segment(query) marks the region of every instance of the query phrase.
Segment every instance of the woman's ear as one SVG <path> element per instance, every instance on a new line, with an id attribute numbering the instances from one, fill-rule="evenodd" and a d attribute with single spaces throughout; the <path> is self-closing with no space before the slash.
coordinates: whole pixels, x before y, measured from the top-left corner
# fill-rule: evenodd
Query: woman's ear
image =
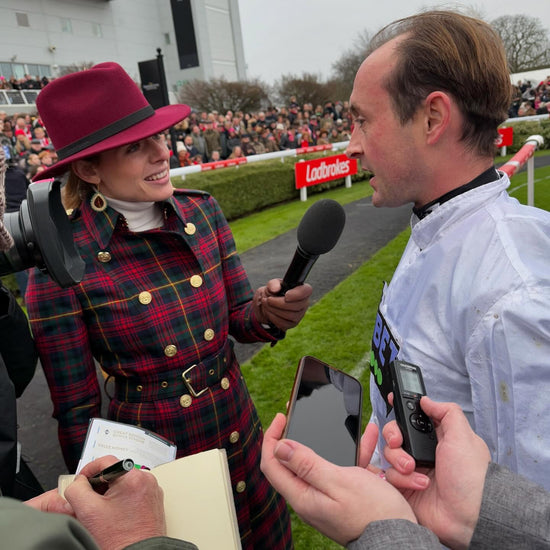
<path id="1" fill-rule="evenodd" d="M 73 170 L 78 177 L 82 180 L 88 183 L 92 184 L 99 185 L 100 181 L 100 177 L 97 171 L 96 165 L 89 160 L 83 159 L 73 161 L 72 166 Z"/>

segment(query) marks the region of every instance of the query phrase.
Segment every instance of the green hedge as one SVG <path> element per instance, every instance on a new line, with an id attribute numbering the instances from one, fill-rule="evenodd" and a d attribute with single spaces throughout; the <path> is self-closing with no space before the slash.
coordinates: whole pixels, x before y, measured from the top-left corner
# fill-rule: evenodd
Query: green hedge
<path id="1" fill-rule="evenodd" d="M 544 145 L 539 149 L 550 149 L 550 118 L 544 118 L 546 119 L 536 120 L 520 121 L 501 125 L 513 128 L 513 144 L 507 147 L 507 154 L 515 154 L 524 144 L 527 138 L 533 135 L 541 135 L 544 139 Z"/>
<path id="2" fill-rule="evenodd" d="M 177 176 L 172 177 L 172 184 L 177 188 L 200 189 L 208 192 L 214 196 L 219 203 L 227 219 L 232 220 L 248 215 L 270 206 L 299 198 L 300 192 L 295 188 L 294 169 L 295 162 L 326 156 L 334 156 L 335 152 L 325 155 L 302 155 L 298 157 L 285 157 L 281 159 L 271 160 L 186 175 L 184 178 Z M 344 185 L 346 180 L 343 178 L 307 188 L 308 195 Z M 361 181 L 367 179 L 367 173 L 359 169 L 358 174 L 352 176 L 352 181 Z"/>

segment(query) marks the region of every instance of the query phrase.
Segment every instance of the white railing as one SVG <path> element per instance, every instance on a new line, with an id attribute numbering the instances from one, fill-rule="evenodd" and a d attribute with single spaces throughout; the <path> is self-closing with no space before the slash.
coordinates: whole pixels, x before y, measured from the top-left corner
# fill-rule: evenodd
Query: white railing
<path id="1" fill-rule="evenodd" d="M 302 148 L 278 151 L 270 153 L 266 153 L 232 159 L 227 159 L 222 161 L 212 162 L 170 169 L 170 177 L 179 176 L 184 180 L 186 174 L 194 173 L 235 166 L 279 158 L 284 162 L 284 158 L 289 157 L 294 157 L 302 154 L 335 150 L 345 149 L 350 141 L 341 142 L 324 145 L 320 145 Z"/>
<path id="2" fill-rule="evenodd" d="M 40 91 L 31 89 L 19 90 L 8 89 L 6 90 L 0 90 L 0 110 L 5 112 L 9 115 L 20 113 L 27 113 L 32 114 L 36 112 L 36 99 Z"/>
<path id="3" fill-rule="evenodd" d="M 514 156 L 503 165 L 499 167 L 499 170 L 504 171 L 510 178 L 527 162 L 527 181 L 528 191 L 527 202 L 529 206 L 534 206 L 534 160 L 533 156 L 536 149 L 540 147 L 544 144 L 544 139 L 539 135 L 534 135 L 527 138 L 524 145 L 522 147 Z"/>

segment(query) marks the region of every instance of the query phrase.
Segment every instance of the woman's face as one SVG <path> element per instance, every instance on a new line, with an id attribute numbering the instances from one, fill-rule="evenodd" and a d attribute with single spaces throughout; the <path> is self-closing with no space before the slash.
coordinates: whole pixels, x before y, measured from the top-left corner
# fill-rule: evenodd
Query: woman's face
<path id="1" fill-rule="evenodd" d="M 169 151 L 163 134 L 158 134 L 142 140 L 110 150 L 99 154 L 99 162 L 92 168 L 95 172 L 94 181 L 89 178 L 83 178 L 99 186 L 99 191 L 108 197 L 133 202 L 162 201 L 172 196 L 173 192 L 169 171 Z"/>

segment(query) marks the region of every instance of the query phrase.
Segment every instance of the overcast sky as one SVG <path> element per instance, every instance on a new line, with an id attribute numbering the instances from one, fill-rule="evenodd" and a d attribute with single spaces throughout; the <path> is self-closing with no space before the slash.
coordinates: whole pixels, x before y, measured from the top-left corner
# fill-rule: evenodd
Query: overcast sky
<path id="1" fill-rule="evenodd" d="M 542 25 L 550 31 L 550 0 L 539 0 L 529 3 L 518 0 L 480 0 L 453 2 L 433 0 L 238 0 L 240 13 L 247 74 L 249 78 L 257 77 L 270 84 L 284 74 L 300 75 L 304 72 L 313 73 L 325 78 L 331 73 L 332 64 L 347 50 L 354 48 L 361 33 L 366 30 L 372 33 L 395 19 L 409 15 L 427 7 L 455 7 L 472 8 L 489 21 L 501 15 L 523 14 L 540 18 Z"/>

